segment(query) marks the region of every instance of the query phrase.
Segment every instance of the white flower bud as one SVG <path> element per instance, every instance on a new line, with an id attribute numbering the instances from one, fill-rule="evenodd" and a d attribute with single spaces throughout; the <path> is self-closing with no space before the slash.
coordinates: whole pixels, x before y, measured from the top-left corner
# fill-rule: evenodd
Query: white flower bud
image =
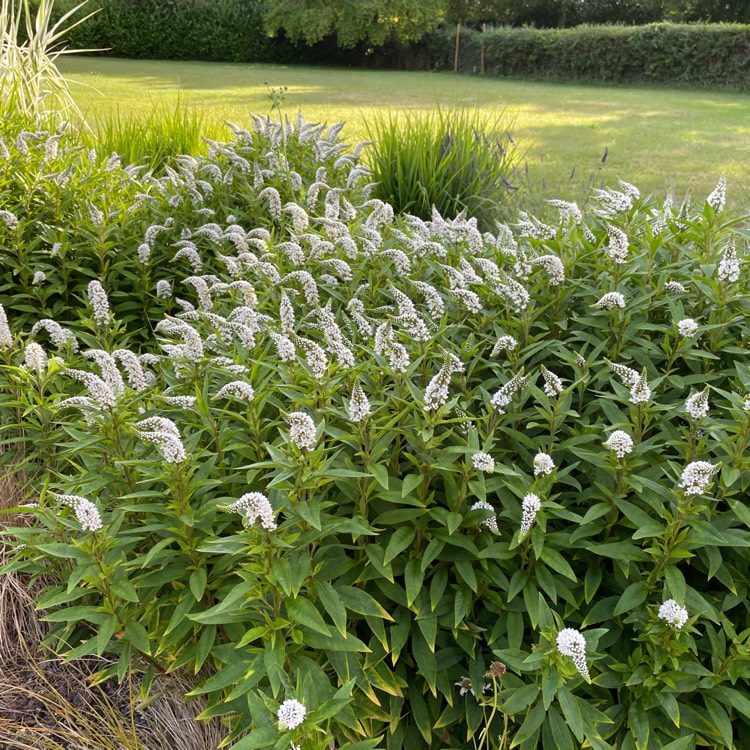
<path id="1" fill-rule="evenodd" d="M 699 328 L 698 324 L 693 318 L 686 318 L 678 322 L 677 325 L 678 334 L 683 337 L 690 338 L 696 334 Z"/>
<path id="2" fill-rule="evenodd" d="M 494 458 L 490 454 L 483 452 L 478 452 L 472 455 L 472 462 L 473 466 L 476 470 L 489 473 L 493 473 L 495 464 Z"/>
<path id="3" fill-rule="evenodd" d="M 304 720 L 307 710 L 305 706 L 295 699 L 290 699 L 283 702 L 279 707 L 277 714 L 279 728 L 283 731 L 292 730 L 301 725 Z"/>
<path id="4" fill-rule="evenodd" d="M 251 492 L 244 495 L 227 507 L 227 511 L 239 513 L 243 515 L 243 524 L 246 528 L 255 524 L 258 519 L 262 528 L 268 531 L 276 530 L 277 526 L 274 515 L 274 511 L 268 499 L 264 494 L 257 492 Z"/>
<path id="5" fill-rule="evenodd" d="M 549 475 L 555 468 L 554 462 L 551 456 L 546 453 L 541 452 L 537 454 L 533 460 L 534 474 L 537 475 Z"/>
<path id="6" fill-rule="evenodd" d="M 290 440 L 302 450 L 308 450 L 312 447 L 316 440 L 316 427 L 311 417 L 303 412 L 293 412 L 286 415 L 285 420 L 290 426 Z"/>
<path id="7" fill-rule="evenodd" d="M 618 458 L 622 458 L 633 451 L 634 443 L 632 437 L 626 432 L 621 430 L 617 430 L 612 433 L 604 444 L 608 448 L 614 452 Z"/>
<path id="8" fill-rule="evenodd" d="M 659 618 L 666 621 L 667 624 L 675 628 L 680 629 L 684 626 L 687 621 L 689 616 L 687 610 L 679 605 L 672 599 L 668 599 L 660 607 L 658 613 Z"/>

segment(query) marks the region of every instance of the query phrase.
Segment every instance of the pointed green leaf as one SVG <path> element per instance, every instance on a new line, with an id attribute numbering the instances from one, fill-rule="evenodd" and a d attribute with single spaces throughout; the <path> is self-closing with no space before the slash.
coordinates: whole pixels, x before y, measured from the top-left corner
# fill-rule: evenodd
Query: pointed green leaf
<path id="1" fill-rule="evenodd" d="M 388 565 L 393 560 L 412 543 L 415 537 L 416 531 L 413 526 L 402 526 L 395 531 L 391 537 L 387 546 L 384 557 L 383 564 Z"/>
<path id="2" fill-rule="evenodd" d="M 317 609 L 310 601 L 300 596 L 294 599 L 289 599 L 285 602 L 287 611 L 289 618 L 302 626 L 310 629 L 320 634 L 330 636 L 331 632 Z"/>

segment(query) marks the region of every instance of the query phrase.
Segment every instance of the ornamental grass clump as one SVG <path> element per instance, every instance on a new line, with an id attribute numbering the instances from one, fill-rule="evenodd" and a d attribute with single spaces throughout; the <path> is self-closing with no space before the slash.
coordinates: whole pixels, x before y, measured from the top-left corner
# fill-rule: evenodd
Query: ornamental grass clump
<path id="1" fill-rule="evenodd" d="M 222 718 L 236 748 L 483 748 L 737 748 L 750 732 L 750 612 L 746 603 L 750 418 L 750 369 L 743 360 L 750 303 L 744 235 L 716 201 L 674 207 L 639 196 L 632 186 L 601 193 L 588 217 L 566 203 L 554 225 L 529 217 L 485 231 L 468 215 L 400 215 L 367 190 L 367 172 L 331 130 L 259 120 L 231 144 L 214 144 L 205 158 L 185 159 L 162 179 L 61 149 L 79 186 L 87 169 L 97 190 L 88 200 L 52 189 L 49 203 L 6 169 L 1 178 L 19 197 L 2 203 L 18 220 L 0 224 L 6 259 L 0 326 L 3 455 L 15 450 L 29 496 L 18 508 L 34 521 L 4 535 L 14 552 L 7 569 L 27 574 L 43 589 L 38 604 L 50 625 L 47 643 L 69 659 L 105 656 L 99 680 L 139 671 L 144 695 L 160 672 L 188 671 L 201 679 L 191 694 L 207 701 L 203 718 Z M 8 148 L 14 168 L 38 176 L 44 137 L 25 137 Z M 700 322 L 695 336 L 676 325 L 688 319 Z M 733 273 L 718 273 L 731 245 Z M 36 270 L 45 270 L 48 282 L 31 285 Z"/>
<path id="2" fill-rule="evenodd" d="M 58 126 L 64 117 L 82 122 L 83 118 L 70 91 L 68 80 L 61 74 L 56 63 L 61 55 L 92 51 L 66 49 L 63 42 L 70 31 L 94 15 L 97 10 L 75 20 L 73 18 L 86 4 L 86 0 L 73 7 L 56 19 L 54 0 L 38 0 L 34 15 L 28 0 L 0 0 L 0 98 L 3 116 L 19 118 L 29 127 L 48 126 L 51 122 Z M 47 157 L 52 157 L 56 144 L 54 140 L 49 143 Z"/>
<path id="3" fill-rule="evenodd" d="M 509 132 L 510 123 L 504 115 L 494 117 L 466 109 L 442 109 L 438 107 L 425 113 L 379 116 L 368 127 L 372 143 L 366 153 L 366 160 L 377 182 L 373 195 L 392 204 L 395 210 L 428 219 L 434 207 L 442 215 L 452 217 L 463 211 L 469 216 L 477 219 L 480 229 L 493 231 L 496 221 L 507 219 L 513 212 L 515 187 L 513 183 L 520 158 Z"/>

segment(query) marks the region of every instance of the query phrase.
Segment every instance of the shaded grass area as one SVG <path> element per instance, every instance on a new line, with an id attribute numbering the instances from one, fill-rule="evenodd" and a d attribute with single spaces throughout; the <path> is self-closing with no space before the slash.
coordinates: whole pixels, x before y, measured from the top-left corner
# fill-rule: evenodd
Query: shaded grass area
<path id="1" fill-rule="evenodd" d="M 494 79 L 440 73 L 331 69 L 283 66 L 162 61 L 137 61 L 111 58 L 69 57 L 61 62 L 62 71 L 78 82 L 71 87 L 85 114 L 102 116 L 110 112 L 147 113 L 155 106 L 173 106 L 179 101 L 203 111 L 205 127 L 216 135 L 224 118 L 246 124 L 250 113 L 270 113 L 269 87 L 288 86 L 281 111 L 290 116 L 301 110 L 306 119 L 347 122 L 346 134 L 353 140 L 366 138 L 368 122 L 384 110 L 402 112 L 429 111 L 438 100 L 444 106 L 474 106 L 492 116 L 504 109 L 514 121 L 513 136 L 528 166 L 530 192 L 546 196 L 576 197 L 604 176 L 610 184 L 621 178 L 638 185 L 643 190 L 662 194 L 672 187 L 678 196 L 691 189 L 699 198 L 708 195 L 722 172 L 729 178 L 731 202 L 750 203 L 750 191 L 742 185 L 750 182 L 750 124 L 747 114 L 750 98 L 739 94 L 570 85 Z"/>

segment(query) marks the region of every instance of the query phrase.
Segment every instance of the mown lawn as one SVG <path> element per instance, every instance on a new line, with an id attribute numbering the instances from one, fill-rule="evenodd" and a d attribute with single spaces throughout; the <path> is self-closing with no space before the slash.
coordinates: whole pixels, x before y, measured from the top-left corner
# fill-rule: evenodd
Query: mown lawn
<path id="1" fill-rule="evenodd" d="M 557 195 L 581 199 L 591 181 L 600 184 L 602 177 L 614 185 L 618 177 L 637 184 L 641 189 L 662 194 L 672 187 L 679 198 L 689 189 L 701 198 L 711 190 L 722 172 L 729 178 L 731 203 L 750 206 L 750 99 L 746 95 L 697 91 L 552 84 L 462 76 L 445 73 L 356 70 L 260 65 L 146 61 L 70 56 L 60 65 L 64 73 L 79 82 L 72 87 L 84 112 L 101 115 L 113 110 L 125 113 L 149 110 L 155 104 L 172 105 L 178 100 L 205 111 L 207 122 L 218 129 L 223 119 L 247 124 L 249 113 L 270 113 L 269 87 L 288 87 L 283 105 L 285 113 L 293 116 L 299 109 L 307 119 L 347 122 L 346 132 L 353 141 L 366 138 L 368 121 L 377 113 L 389 110 L 402 112 L 425 110 L 439 104 L 477 107 L 494 112 L 506 112 L 514 140 L 525 155 L 532 197 Z"/>

